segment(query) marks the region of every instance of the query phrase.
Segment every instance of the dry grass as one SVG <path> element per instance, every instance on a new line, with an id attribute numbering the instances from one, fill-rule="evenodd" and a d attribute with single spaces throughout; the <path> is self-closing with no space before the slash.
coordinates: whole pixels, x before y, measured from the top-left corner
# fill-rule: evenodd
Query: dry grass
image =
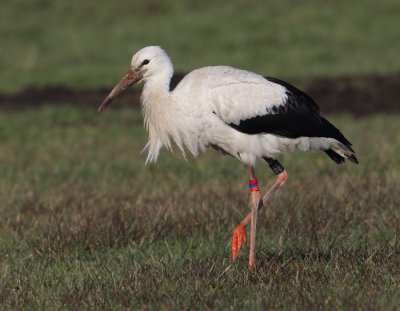
<path id="1" fill-rule="evenodd" d="M 400 173 L 398 167 L 399 137 L 397 116 L 380 116 L 363 119 L 340 116 L 332 118 L 355 145 L 361 165 L 337 166 L 321 153 L 298 153 L 285 155 L 281 160 L 289 172 L 289 180 L 259 217 L 255 272 L 247 269 L 248 245 L 244 248 L 236 263 L 231 263 L 229 242 L 232 230 L 248 210 L 246 169 L 233 160 L 212 151 L 194 161 L 185 162 L 180 156 L 174 157 L 163 151 L 158 164 L 144 167 L 144 156 L 138 153 L 146 140 L 137 111 L 108 111 L 100 117 L 89 111 L 65 107 L 61 109 L 48 108 L 17 113 L 0 114 L 0 209 L 3 216 L 0 220 L 0 254 L 1 258 L 0 303 L 3 309 L 214 309 L 395 309 L 400 303 L 399 193 Z M 274 175 L 260 162 L 257 175 L 263 186 L 271 183 Z"/>

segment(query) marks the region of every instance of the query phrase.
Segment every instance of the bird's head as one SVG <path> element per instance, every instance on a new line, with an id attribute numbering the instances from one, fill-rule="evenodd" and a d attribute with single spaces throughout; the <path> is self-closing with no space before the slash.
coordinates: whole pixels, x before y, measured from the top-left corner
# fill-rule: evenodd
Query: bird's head
<path id="1" fill-rule="evenodd" d="M 100 106 L 98 110 L 99 111 L 103 110 L 111 101 L 128 88 L 134 84 L 141 81 L 145 81 L 151 77 L 167 74 L 169 79 L 171 78 L 173 71 L 171 62 L 168 56 L 162 48 L 158 46 L 149 46 L 138 51 L 132 58 L 130 69 L 108 95 Z"/>

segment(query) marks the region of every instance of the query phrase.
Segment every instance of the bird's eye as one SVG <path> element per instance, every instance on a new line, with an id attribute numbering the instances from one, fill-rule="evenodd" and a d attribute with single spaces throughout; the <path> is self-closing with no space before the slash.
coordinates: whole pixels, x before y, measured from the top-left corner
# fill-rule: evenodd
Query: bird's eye
<path id="1" fill-rule="evenodd" d="M 149 64 L 150 61 L 147 59 L 146 59 L 142 62 L 142 66 L 148 64 Z"/>

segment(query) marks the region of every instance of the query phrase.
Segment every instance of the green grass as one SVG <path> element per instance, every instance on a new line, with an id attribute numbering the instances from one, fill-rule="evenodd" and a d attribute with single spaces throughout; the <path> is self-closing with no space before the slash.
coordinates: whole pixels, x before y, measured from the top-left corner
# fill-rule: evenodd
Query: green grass
<path id="1" fill-rule="evenodd" d="M 344 115 L 329 117 L 354 144 L 360 162 L 358 166 L 347 163 L 339 167 L 322 153 L 293 153 L 282 156 L 280 160 L 289 173 L 288 181 L 259 216 L 256 250 L 256 270 L 247 270 L 248 244 L 244 247 L 236 263 L 230 260 L 230 238 L 233 229 L 248 211 L 247 169 L 234 160 L 211 150 L 194 161 L 163 151 L 158 162 L 144 167 L 145 154 L 139 154 L 146 141 L 140 114 L 134 110 L 107 110 L 103 113 L 72 107 L 63 107 L 0 113 L 0 275 L 0 305 L 2 309 L 150 309 L 155 310 L 200 309 L 300 309 L 330 309 L 395 310 L 400 302 L 399 192 L 400 174 L 398 166 L 400 147 L 399 116 L 382 115 L 359 119 Z M 260 162 L 257 168 L 260 183 L 264 189 L 275 179 L 272 172 Z"/>
<path id="2" fill-rule="evenodd" d="M 400 4 L 399 0 L 329 1 L 314 0 L 300 1 L 263 1 L 259 0 L 219 1 L 165 1 L 161 0 L 105 1 L 88 0 L 83 2 L 62 0 L 49 1 L 45 0 L 3 0 L 0 12 L 0 91 L 15 91 L 27 85 L 63 84 L 79 88 L 112 85 L 124 74 L 129 66 L 132 54 L 146 45 L 161 45 L 166 49 L 173 61 L 177 70 L 186 72 L 202 66 L 224 64 L 252 70 L 263 74 L 282 77 L 336 76 L 340 75 L 388 73 L 398 72 L 400 68 L 399 54 L 400 48 Z"/>

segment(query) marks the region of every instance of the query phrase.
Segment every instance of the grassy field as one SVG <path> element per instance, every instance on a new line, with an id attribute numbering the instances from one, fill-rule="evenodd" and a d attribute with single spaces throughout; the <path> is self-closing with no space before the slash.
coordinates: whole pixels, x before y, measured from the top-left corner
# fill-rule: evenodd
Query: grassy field
<path id="1" fill-rule="evenodd" d="M 400 117 L 383 115 L 360 119 L 339 115 L 329 117 L 354 144 L 360 162 L 358 166 L 348 163 L 338 166 L 322 153 L 290 153 L 279 159 L 289 172 L 289 180 L 259 217 L 255 271 L 247 270 L 248 244 L 243 250 L 236 263 L 232 263 L 230 256 L 230 238 L 233 229 L 248 211 L 247 169 L 232 159 L 210 150 L 195 161 L 163 151 L 157 164 L 144 167 L 145 154 L 139 154 L 146 140 L 139 112 L 134 110 L 108 110 L 101 114 L 85 109 L 64 107 L 35 109 L 15 113 L 0 112 L 0 283 L 0 309 L 165 309 L 250 309 L 255 310 L 278 309 L 333 309 L 394 310 L 400 305 L 400 212 L 399 127 Z M 260 162 L 258 168 L 258 177 L 264 188 L 274 180 L 272 172 Z"/>
<path id="2" fill-rule="evenodd" d="M 259 215 L 255 271 L 247 269 L 248 244 L 234 264 L 230 257 L 230 240 L 233 229 L 248 212 L 247 168 L 236 161 L 211 150 L 195 160 L 163 151 L 157 164 L 144 166 L 146 155 L 139 153 L 147 141 L 138 110 L 110 108 L 101 113 L 74 105 L 58 106 L 52 102 L 52 107 L 0 110 L 0 309 L 43 310 L 66 309 L 174 310 L 185 309 L 307 310 L 326 309 L 396 310 L 400 304 L 400 196 L 399 191 L 400 115 L 379 115 L 356 119 L 349 115 L 334 115 L 329 117 L 353 143 L 361 164 L 336 166 L 324 153 L 291 153 L 279 158 L 289 173 L 289 180 Z M 177 71 L 185 72 L 206 65 L 226 64 L 273 76 L 294 78 L 395 73 L 400 70 L 400 2 L 396 0 L 333 1 L 311 0 L 302 1 L 220 0 L 125 1 L 3 0 L 0 11 L 0 93 L 17 91 L 27 86 L 60 85 L 79 89 L 114 85 L 128 68 L 132 54 L 143 46 L 156 44 L 164 47 L 173 60 Z M 267 166 L 259 163 L 258 178 L 264 189 L 273 182 L 274 176 Z"/>
<path id="3" fill-rule="evenodd" d="M 80 88 L 114 84 L 128 68 L 132 54 L 146 45 L 162 45 L 171 57 L 177 70 L 184 72 L 208 65 L 224 64 L 252 70 L 262 74 L 286 78 L 364 74 L 391 73 L 400 71 L 399 53 L 400 49 L 400 2 L 396 0 L 345 0 L 332 1 L 312 0 L 303 1 L 283 0 L 278 1 L 244 0 L 166 1 L 162 0 L 102 1 L 94 0 L 78 1 L 56 0 L 2 0 L 0 14 L 0 91 L 15 91 L 27 85 L 44 86 L 50 84 L 60 84 Z"/>

